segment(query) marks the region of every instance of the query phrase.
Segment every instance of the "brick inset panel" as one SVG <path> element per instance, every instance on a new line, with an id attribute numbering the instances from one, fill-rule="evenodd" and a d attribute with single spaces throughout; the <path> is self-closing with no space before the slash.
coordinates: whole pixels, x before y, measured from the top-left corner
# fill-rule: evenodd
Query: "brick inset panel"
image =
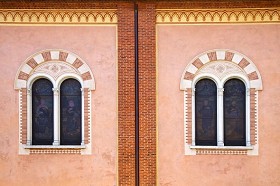
<path id="1" fill-rule="evenodd" d="M 34 69 L 38 64 L 32 57 L 27 63 L 30 67 Z"/>
<path id="2" fill-rule="evenodd" d="M 184 79 L 188 80 L 192 80 L 194 78 L 194 74 L 190 73 L 191 72 L 186 72 L 184 78 Z"/>
<path id="3" fill-rule="evenodd" d="M 206 54 L 208 55 L 210 61 L 216 61 L 217 59 L 217 57 L 216 52 L 211 52 Z"/>
<path id="4" fill-rule="evenodd" d="M 26 73 L 22 71 L 19 73 L 18 79 L 25 80 L 27 80 L 29 77 L 30 76 Z"/>
<path id="5" fill-rule="evenodd" d="M 51 58 L 51 53 L 49 52 L 43 52 L 42 55 L 44 59 L 44 61 L 49 61 L 53 58 Z"/>
<path id="6" fill-rule="evenodd" d="M 73 66 L 78 69 L 79 67 L 83 65 L 83 62 L 79 59 L 78 58 L 74 61 Z"/>
<path id="7" fill-rule="evenodd" d="M 66 61 L 66 59 L 68 55 L 68 53 L 64 52 L 59 52 L 59 60 L 62 61 Z"/>
<path id="8" fill-rule="evenodd" d="M 202 67 L 203 65 L 203 64 L 199 58 L 195 60 L 192 64 L 198 69 Z"/>
<path id="9" fill-rule="evenodd" d="M 244 57 L 239 63 L 238 65 L 242 68 L 244 69 L 244 68 L 250 64 Z"/>
<path id="10" fill-rule="evenodd" d="M 225 56 L 225 60 L 230 61 L 232 61 L 233 55 L 234 57 L 234 53 L 230 52 L 226 52 Z"/>
<path id="11" fill-rule="evenodd" d="M 258 79 L 258 75 L 256 71 L 253 72 L 249 74 L 248 75 L 249 80 L 254 80 Z"/>
<path id="12" fill-rule="evenodd" d="M 85 72 L 87 73 L 82 74 L 82 78 L 85 82 L 85 80 L 89 80 L 92 79 L 90 72 Z"/>

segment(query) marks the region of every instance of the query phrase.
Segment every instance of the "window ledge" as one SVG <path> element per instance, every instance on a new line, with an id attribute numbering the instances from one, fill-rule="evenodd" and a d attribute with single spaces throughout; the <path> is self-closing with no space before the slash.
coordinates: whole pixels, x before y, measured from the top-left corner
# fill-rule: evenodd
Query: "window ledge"
<path id="1" fill-rule="evenodd" d="M 254 149 L 253 146 L 190 146 L 190 149 L 206 149 L 221 150 L 252 150 Z"/>
<path id="2" fill-rule="evenodd" d="M 56 146 L 52 145 L 24 145 L 23 148 L 28 149 L 84 149 L 87 147 L 84 145 L 60 145 Z"/>

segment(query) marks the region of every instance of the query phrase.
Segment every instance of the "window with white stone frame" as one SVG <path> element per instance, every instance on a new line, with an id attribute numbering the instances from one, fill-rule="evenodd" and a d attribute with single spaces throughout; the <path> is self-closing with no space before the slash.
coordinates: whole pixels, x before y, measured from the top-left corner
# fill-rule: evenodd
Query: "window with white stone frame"
<path id="1" fill-rule="evenodd" d="M 221 49 L 219 50 L 212 50 L 201 54 L 192 60 L 190 64 L 186 67 L 181 79 L 180 88 L 184 93 L 184 117 L 185 155 L 211 154 L 237 154 L 258 155 L 258 109 L 257 105 L 258 97 L 258 91 L 262 90 L 262 82 L 260 74 L 253 62 L 244 55 L 234 51 Z"/>
<path id="2" fill-rule="evenodd" d="M 92 72 L 88 66 L 81 58 L 74 54 L 63 50 L 44 50 L 33 55 L 26 60 L 19 69 L 15 81 L 15 89 L 19 91 L 19 154 L 42 153 L 68 153 L 91 154 L 91 142 L 90 138 L 91 128 L 91 107 L 90 103 L 91 97 L 91 90 L 95 90 L 95 84 Z"/>

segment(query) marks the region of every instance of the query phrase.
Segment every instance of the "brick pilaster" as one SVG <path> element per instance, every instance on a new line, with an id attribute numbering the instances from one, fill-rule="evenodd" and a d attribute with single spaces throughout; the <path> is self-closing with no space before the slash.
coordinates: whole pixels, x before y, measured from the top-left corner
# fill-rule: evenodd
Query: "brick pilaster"
<path id="1" fill-rule="evenodd" d="M 156 17 L 155 4 L 149 3 L 139 3 L 139 16 L 138 14 L 139 22 L 139 88 L 139 108 L 140 118 L 139 122 L 140 128 L 139 134 L 140 138 L 139 140 L 140 150 L 140 185 L 156 185 L 156 36 L 155 25 L 156 21 Z"/>
<path id="2" fill-rule="evenodd" d="M 135 185 L 135 76 L 134 61 L 135 57 L 134 50 L 134 10 L 133 3 L 119 3 L 117 12 L 118 14 L 118 169 L 119 185 Z"/>

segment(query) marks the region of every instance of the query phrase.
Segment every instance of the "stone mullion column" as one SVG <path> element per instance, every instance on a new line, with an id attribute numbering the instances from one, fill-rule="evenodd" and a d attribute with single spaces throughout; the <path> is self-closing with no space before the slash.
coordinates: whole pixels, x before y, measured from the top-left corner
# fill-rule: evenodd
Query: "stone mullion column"
<path id="1" fill-rule="evenodd" d="M 151 3 L 139 3 L 138 5 L 139 11 L 138 18 L 139 28 L 138 33 L 139 37 L 138 42 L 139 40 L 139 142 L 140 150 L 139 148 L 140 178 L 140 185 L 156 185 L 157 181 L 156 164 L 156 157 L 157 155 L 156 150 L 157 138 L 156 131 L 157 127 L 156 120 L 156 29 L 156 15 L 155 4 Z"/>
<path id="2" fill-rule="evenodd" d="M 60 145 L 59 134 L 60 134 L 59 123 L 59 116 L 60 112 L 59 105 L 59 89 L 57 88 L 53 88 L 54 100 L 54 106 L 53 110 L 54 116 L 54 138 L 53 145 L 58 146 L 56 145 Z"/>
<path id="3" fill-rule="evenodd" d="M 223 112 L 223 95 L 224 89 L 222 88 L 218 88 L 218 89 L 217 93 L 218 91 L 217 108 L 217 145 L 220 146 L 224 146 L 224 126 L 223 119 L 224 121 Z"/>

